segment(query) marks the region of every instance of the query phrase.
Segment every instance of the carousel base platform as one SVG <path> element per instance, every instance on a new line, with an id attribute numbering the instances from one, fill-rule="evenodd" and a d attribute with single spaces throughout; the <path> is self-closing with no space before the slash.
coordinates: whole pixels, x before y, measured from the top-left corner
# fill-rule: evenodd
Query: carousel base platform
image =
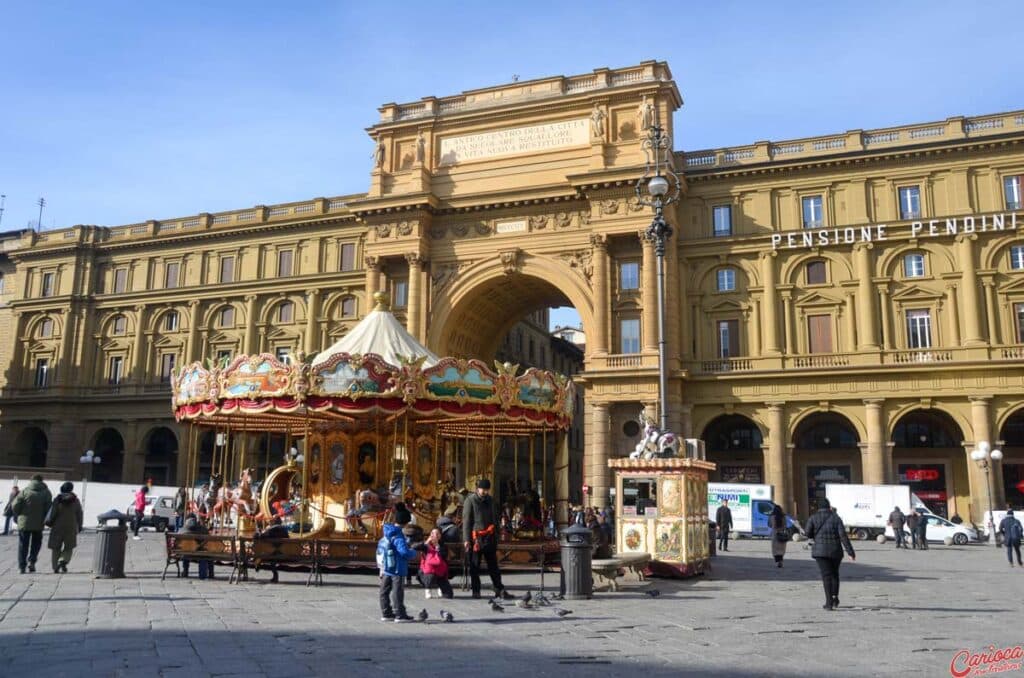
<path id="1" fill-rule="evenodd" d="M 210 534 L 192 534 L 171 532 L 165 533 L 166 561 L 162 579 L 172 564 L 177 570 L 182 561 L 198 562 L 205 561 L 232 567 L 230 582 L 246 581 L 250 570 L 260 569 L 309 572 L 308 584 L 322 584 L 322 574 L 334 571 L 357 569 L 376 569 L 376 538 L 366 536 L 348 537 L 296 536 L 278 539 L 262 539 L 250 534 L 223 531 Z M 542 573 L 559 563 L 560 551 L 557 541 L 549 539 L 542 540 L 502 542 L 498 543 L 498 556 L 502 567 L 512 569 L 539 569 Z M 463 569 L 463 544 L 447 544 L 449 564 Z M 416 565 L 413 561 L 411 571 L 415 573 Z"/>
<path id="2" fill-rule="evenodd" d="M 650 576 L 668 578 L 688 578 L 711 573 L 711 566 L 710 559 L 705 559 L 686 563 L 678 562 L 653 560 L 648 564 L 646 573 Z"/>

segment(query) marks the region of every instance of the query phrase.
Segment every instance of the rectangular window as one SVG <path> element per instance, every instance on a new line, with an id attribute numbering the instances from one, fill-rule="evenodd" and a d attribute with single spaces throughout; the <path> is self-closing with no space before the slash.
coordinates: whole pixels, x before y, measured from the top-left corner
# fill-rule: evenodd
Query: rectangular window
<path id="1" fill-rule="evenodd" d="M 826 265 L 824 261 L 812 261 L 807 264 L 806 271 L 806 281 L 808 285 L 813 285 L 826 284 L 827 280 L 826 270 Z"/>
<path id="2" fill-rule="evenodd" d="M 732 236 L 731 206 L 727 205 L 713 206 L 713 235 L 716 237 Z"/>
<path id="3" fill-rule="evenodd" d="M 1014 304 L 1015 317 L 1016 321 L 1017 339 L 1017 344 L 1024 344 L 1024 303 Z"/>
<path id="4" fill-rule="evenodd" d="M 284 346 L 275 348 L 275 355 L 278 360 L 283 363 L 289 363 L 290 361 L 291 349 L 288 347 L 282 347 Z"/>
<path id="5" fill-rule="evenodd" d="M 900 219 L 917 219 L 921 217 L 920 202 L 920 192 L 918 186 L 907 186 L 898 189 Z"/>
<path id="6" fill-rule="evenodd" d="M 1022 201 L 1022 176 L 1009 176 L 1004 178 L 1004 192 L 1006 207 L 1009 210 L 1016 210 L 1021 209 L 1024 204 Z"/>
<path id="7" fill-rule="evenodd" d="M 908 348 L 917 349 L 930 348 L 932 345 L 930 325 L 930 310 L 907 310 L 906 315 L 908 344 Z"/>
<path id="8" fill-rule="evenodd" d="M 341 244 L 341 260 L 340 269 L 342 272 L 346 272 L 355 270 L 355 245 L 351 243 Z"/>
<path id="9" fill-rule="evenodd" d="M 55 273 L 44 273 L 42 277 L 41 296 L 46 297 L 53 296 L 54 292 L 54 283 Z"/>
<path id="10" fill-rule="evenodd" d="M 170 353 L 165 353 L 161 355 L 160 377 L 162 382 L 166 383 L 170 381 L 172 375 L 176 364 L 176 354 Z"/>
<path id="11" fill-rule="evenodd" d="M 36 360 L 35 367 L 35 371 L 34 384 L 36 388 L 44 388 L 48 385 L 49 365 L 49 359 L 41 358 Z"/>
<path id="12" fill-rule="evenodd" d="M 723 320 L 717 322 L 718 348 L 718 357 L 726 359 L 738 356 L 740 352 L 739 345 L 739 321 L 735 319 Z"/>
<path id="13" fill-rule="evenodd" d="M 169 311 L 164 317 L 164 330 L 170 332 L 177 331 L 180 323 L 180 318 L 177 311 Z"/>
<path id="14" fill-rule="evenodd" d="M 622 262 L 619 267 L 620 279 L 620 290 L 635 290 L 639 289 L 639 262 Z"/>
<path id="15" fill-rule="evenodd" d="M 170 289 L 177 288 L 179 285 L 180 263 L 176 262 L 168 262 L 165 266 L 165 288 Z"/>
<path id="16" fill-rule="evenodd" d="M 113 292 L 116 294 L 124 293 L 127 289 L 127 280 L 128 270 L 125 268 L 119 268 L 114 271 L 114 279 Z"/>
<path id="17" fill-rule="evenodd" d="M 283 323 L 291 323 L 294 319 L 294 304 L 291 302 L 285 302 L 280 305 L 278 315 L 279 321 Z"/>
<path id="18" fill-rule="evenodd" d="M 730 268 L 724 268 L 717 271 L 716 279 L 717 285 L 717 290 L 721 292 L 735 290 L 735 270 Z"/>
<path id="19" fill-rule="evenodd" d="M 909 254 L 904 257 L 904 274 L 906 278 L 923 277 L 925 274 L 925 262 L 923 254 Z"/>
<path id="20" fill-rule="evenodd" d="M 809 196 L 802 198 L 803 228 L 818 228 L 824 226 L 822 196 L 817 195 L 815 196 Z"/>
<path id="21" fill-rule="evenodd" d="M 235 323 L 234 316 L 234 307 L 228 306 L 221 309 L 219 316 L 219 326 L 223 328 L 233 327 Z"/>
<path id="22" fill-rule="evenodd" d="M 283 250 L 278 253 L 278 277 L 287 277 L 292 275 L 293 265 L 293 252 L 290 250 Z"/>
<path id="23" fill-rule="evenodd" d="M 809 353 L 813 354 L 833 352 L 832 332 L 832 316 L 827 315 L 815 315 L 807 317 L 808 331 L 808 339 Z"/>
<path id="24" fill-rule="evenodd" d="M 356 304 L 355 299 L 351 297 L 343 298 L 341 305 L 341 315 L 346 318 L 355 316 L 356 312 Z"/>
<path id="25" fill-rule="evenodd" d="M 623 319 L 620 324 L 621 342 L 621 353 L 626 354 L 634 354 L 640 352 L 640 319 Z"/>
<path id="26" fill-rule="evenodd" d="M 394 300 L 393 301 L 394 308 L 405 308 L 407 305 L 407 281 L 400 280 L 394 282 L 393 291 Z"/>
<path id="27" fill-rule="evenodd" d="M 234 281 L 234 270 L 235 258 L 232 256 L 222 256 L 220 260 L 220 268 L 219 281 L 222 283 L 229 283 Z"/>
<path id="28" fill-rule="evenodd" d="M 221 365 L 225 364 L 232 354 L 232 350 L 222 349 L 217 351 L 217 364 Z"/>
<path id="29" fill-rule="evenodd" d="M 39 329 L 39 334 L 40 338 L 48 338 L 52 337 L 53 333 L 53 323 L 52 319 L 46 318 L 40 322 Z"/>
<path id="30" fill-rule="evenodd" d="M 122 315 L 116 316 L 113 321 L 112 332 L 115 335 L 124 335 L 126 332 L 126 317 Z"/>
<path id="31" fill-rule="evenodd" d="M 1010 268 L 1013 270 L 1024 270 L 1024 246 L 1021 245 L 1011 246 L 1010 253 Z"/>
<path id="32" fill-rule="evenodd" d="M 108 368 L 108 376 L 109 384 L 114 385 L 120 384 L 123 376 L 123 357 L 119 356 L 114 356 L 109 359 Z"/>

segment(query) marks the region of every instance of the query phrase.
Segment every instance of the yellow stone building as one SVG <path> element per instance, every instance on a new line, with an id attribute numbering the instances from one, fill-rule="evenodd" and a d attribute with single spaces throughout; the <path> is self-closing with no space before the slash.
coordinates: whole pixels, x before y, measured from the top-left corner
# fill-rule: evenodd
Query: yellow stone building
<path id="1" fill-rule="evenodd" d="M 517 322 L 542 308 L 575 306 L 587 338 L 583 371 L 584 479 L 596 504 L 607 503 L 611 481 L 606 459 L 627 454 L 637 442 L 639 412 L 654 416 L 657 406 L 656 297 L 653 247 L 639 236 L 652 217 L 633 194 L 645 160 L 639 143 L 654 123 L 671 133 L 682 99 L 667 64 L 653 61 L 626 68 L 514 83 L 404 104 L 385 104 L 369 132 L 376 145 L 366 192 L 112 227 L 84 226 L 14 236 L 4 243 L 4 315 L 13 336 L 0 406 L 3 464 L 72 467 L 87 446 L 105 454 L 98 476 L 131 480 L 184 463 L 174 453 L 181 433 L 169 418 L 168 374 L 185 361 L 244 352 L 312 353 L 344 334 L 364 313 L 373 291 L 389 289 L 408 328 L 438 353 L 494 358 Z M 771 483 L 785 508 L 805 516 L 827 482 L 907 482 L 938 511 L 977 521 L 987 501 L 986 476 L 968 457 L 979 440 L 1003 447 L 1007 458 L 991 470 L 994 503 L 1024 501 L 1024 211 L 1020 211 L 1024 153 L 1024 111 L 816 137 L 674 153 L 684 195 L 666 214 L 676 230 L 666 257 L 670 424 L 686 436 L 703 438 L 720 479 Z M 689 146 L 683 134 L 673 135 L 676 149 Z"/>

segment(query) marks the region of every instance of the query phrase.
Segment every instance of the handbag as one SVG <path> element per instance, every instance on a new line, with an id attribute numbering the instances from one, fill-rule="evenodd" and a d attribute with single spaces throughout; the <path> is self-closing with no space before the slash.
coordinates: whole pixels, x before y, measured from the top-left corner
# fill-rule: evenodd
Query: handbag
<path id="1" fill-rule="evenodd" d="M 780 529 L 775 531 L 774 540 L 781 542 L 788 542 L 792 540 L 792 535 L 789 530 L 785 529 Z"/>
<path id="2" fill-rule="evenodd" d="M 52 528 L 56 517 L 57 502 L 53 502 L 50 507 L 44 520 L 44 526 Z"/>

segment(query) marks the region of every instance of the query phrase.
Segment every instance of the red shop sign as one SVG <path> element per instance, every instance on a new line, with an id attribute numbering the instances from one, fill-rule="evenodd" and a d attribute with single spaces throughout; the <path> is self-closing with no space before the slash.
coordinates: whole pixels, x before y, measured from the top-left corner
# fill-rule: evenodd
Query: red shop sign
<path id="1" fill-rule="evenodd" d="M 927 469 L 908 469 L 905 474 L 908 481 L 914 482 L 917 481 L 935 481 L 939 480 L 940 475 L 937 469 L 925 468 Z"/>

